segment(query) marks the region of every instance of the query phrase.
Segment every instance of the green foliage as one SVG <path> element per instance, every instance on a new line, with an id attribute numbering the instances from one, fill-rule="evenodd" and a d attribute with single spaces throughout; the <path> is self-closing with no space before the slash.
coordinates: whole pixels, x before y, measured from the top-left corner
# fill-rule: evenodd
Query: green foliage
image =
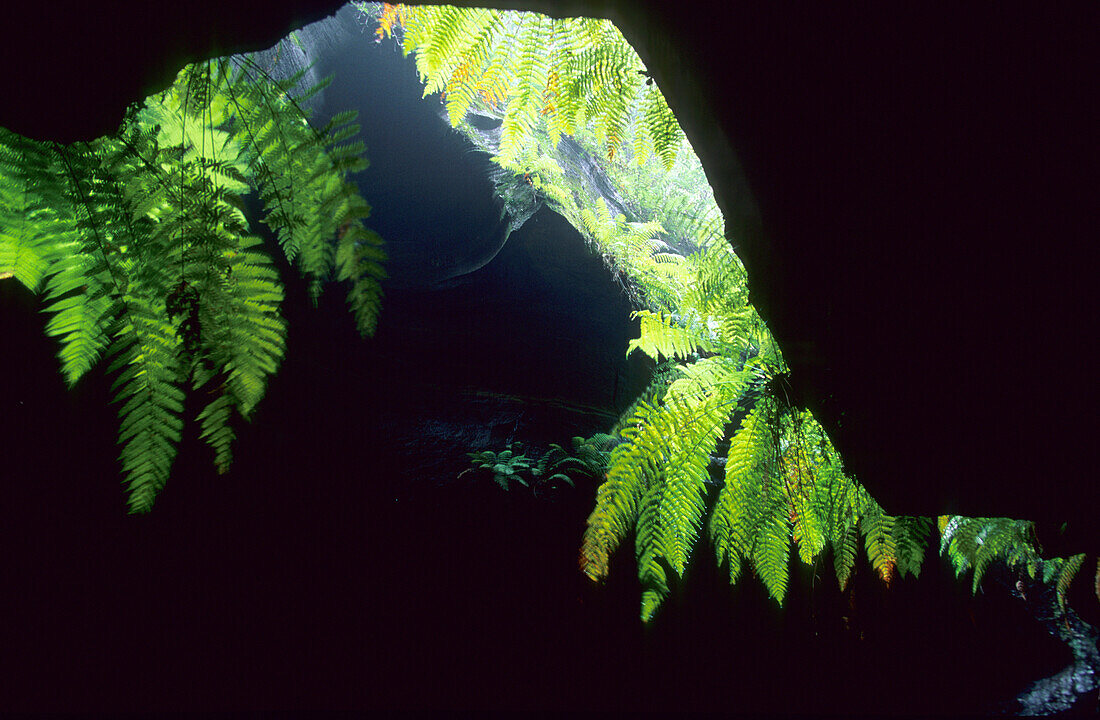
<path id="1" fill-rule="evenodd" d="M 1033 541 L 1034 523 L 1006 518 L 976 518 L 960 516 L 940 516 L 939 524 L 941 538 L 940 552 L 947 555 L 958 577 L 969 571 L 973 572 L 972 591 L 976 592 L 986 571 L 994 561 L 1003 561 L 1009 568 L 1027 567 L 1032 577 L 1041 563 L 1039 552 Z"/>
<path id="2" fill-rule="evenodd" d="M 551 450 L 543 457 L 550 476 L 548 480 L 560 479 L 572 486 L 574 477 L 589 480 L 602 479 L 610 460 L 611 451 L 617 441 L 613 434 L 597 433 L 587 438 L 576 436 L 571 439 L 572 449 L 568 450 L 557 444 L 551 444 Z"/>
<path id="3" fill-rule="evenodd" d="M 643 65 L 609 22 L 588 20 L 553 20 L 532 14 L 399 6 L 380 15 L 380 36 L 404 27 L 403 49 L 414 54 L 427 94 L 442 92 L 450 121 L 508 172 L 495 181 L 507 211 L 521 222 L 543 201 L 572 223 L 602 256 L 632 300 L 641 333 L 627 347 L 663 364 L 660 376 L 620 419 L 581 551 L 581 568 L 595 580 L 606 576 L 611 555 L 631 533 L 643 589 L 642 616 L 649 620 L 669 591 L 669 580 L 683 576 L 705 521 L 720 564 L 727 562 L 734 582 L 747 561 L 777 602 L 785 598 L 792 542 L 801 560 L 810 564 L 831 548 L 840 585 L 847 583 L 861 538 L 870 562 L 887 583 L 896 573 L 918 573 L 929 522 L 889 516 L 844 471 L 820 425 L 807 413 L 787 406 L 779 382 L 787 366 L 765 326 L 749 303 L 744 268 L 721 235 L 722 221 L 697 160 L 688 148 L 662 95 L 646 78 Z M 501 120 L 499 135 L 482 132 L 464 120 L 470 113 Z"/>
<path id="4" fill-rule="evenodd" d="M 498 452 L 490 450 L 468 453 L 473 465 L 473 471 L 484 471 L 490 473 L 494 481 L 505 491 L 510 490 L 510 483 L 514 481 L 524 486 L 530 486 L 531 482 L 541 476 L 542 471 L 537 462 L 520 452 L 517 443 L 511 443 L 508 449 Z"/>
<path id="5" fill-rule="evenodd" d="M 1066 611 L 1066 597 L 1069 586 L 1082 565 L 1085 558 L 1085 553 L 1080 553 L 1065 559 L 1059 571 L 1056 586 L 1056 592 L 1059 606 L 1063 613 Z"/>
<path id="6" fill-rule="evenodd" d="M 644 64 L 610 21 L 584 18 L 554 19 L 535 13 L 456 8 L 449 6 L 400 6 L 397 12 L 381 17 L 379 33 L 389 35 L 397 24 L 403 27 L 403 49 L 416 57 L 417 68 L 425 86 L 424 94 L 442 93 L 450 123 L 457 127 L 470 111 L 501 111 L 503 121 L 496 156 L 502 166 L 523 173 L 520 158 L 538 134 L 547 136 L 555 145 L 560 137 L 588 127 L 596 134 L 610 159 L 630 145 L 639 156 L 655 153 L 668 168 L 673 164 L 683 135 L 661 92 L 646 77 Z M 360 6 L 369 17 L 370 9 Z"/>
<path id="7" fill-rule="evenodd" d="M 361 144 L 344 142 L 356 132 L 352 114 L 341 115 L 320 132 L 312 128 L 291 93 L 301 76 L 278 82 L 263 76 L 246 56 L 184 67 L 170 88 L 131 110 L 115 135 L 69 146 L 37 143 L 0 129 L 0 279 L 11 277 L 45 297 L 48 335 L 58 338 L 61 371 L 71 386 L 104 356 L 109 357 L 120 421 L 120 458 L 132 513 L 147 512 L 167 482 L 184 423 L 183 410 L 188 389 L 207 401 L 197 414 L 200 436 L 212 449 L 219 472 L 230 467 L 234 414 L 247 419 L 265 392 L 268 377 L 277 370 L 285 350 L 285 323 L 280 315 L 283 287 L 258 238 L 249 235 L 242 196 L 255 190 L 263 204 L 265 219 L 285 252 L 310 279 L 314 296 L 332 272 L 352 285 L 349 297 L 361 333 L 371 333 L 380 307 L 381 240 L 361 226 L 370 208 L 344 176 L 363 166 Z"/>
<path id="8" fill-rule="evenodd" d="M 772 337 L 748 301 L 744 269 L 724 236 L 722 218 L 698 160 L 688 147 L 666 102 L 629 46 L 607 21 L 550 19 L 534 14 L 388 5 L 379 15 L 379 38 L 402 28 L 404 51 L 414 54 L 427 95 L 441 92 L 449 120 L 502 167 L 494 182 L 515 227 L 545 203 L 568 220 L 603 258 L 634 304 L 640 334 L 627 346 L 661 364 L 652 384 L 625 412 L 613 432 L 615 440 L 592 466 L 607 468 L 581 549 L 581 568 L 595 580 L 606 576 L 611 555 L 631 533 L 643 587 L 642 617 L 649 620 L 668 593 L 671 579 L 684 575 L 704 520 L 719 563 L 728 565 L 731 583 L 738 579 L 746 562 L 778 602 L 785 598 L 792 547 L 807 565 L 831 552 L 839 586 L 846 587 L 861 547 L 882 581 L 920 573 L 932 519 L 889 515 L 845 470 L 828 437 L 810 413 L 788 406 L 782 386 L 786 365 Z M 974 588 L 994 559 L 1026 560 L 1012 528 L 991 529 L 976 543 L 967 527 L 948 551 L 958 571 L 974 568 Z M 480 130 L 466 119 L 473 116 L 501 121 L 499 133 Z"/>
<path id="9" fill-rule="evenodd" d="M 1034 581 L 1054 585 L 1059 608 L 1064 613 L 1066 609 L 1066 595 L 1070 584 L 1080 569 L 1085 559 L 1084 552 L 1067 558 L 1042 558 L 1041 551 L 1035 539 L 1034 522 L 1004 518 L 966 517 L 954 515 L 939 517 L 940 553 L 946 554 L 959 577 L 968 572 L 973 572 L 972 592 L 976 593 L 988 569 L 995 563 L 1001 563 L 1015 573 L 1025 573 Z"/>
<path id="10" fill-rule="evenodd" d="M 926 517 L 899 516 L 894 519 L 893 533 L 896 551 L 896 566 L 899 574 L 903 577 L 909 574 L 917 577 L 923 563 L 933 524 L 932 518 Z"/>
<path id="11" fill-rule="evenodd" d="M 485 450 L 468 453 L 472 464 L 471 468 L 460 473 L 460 477 L 468 473 L 488 474 L 503 490 L 509 490 L 513 481 L 531 489 L 537 494 L 561 482 L 575 488 L 574 478 L 591 479 L 601 478 L 607 466 L 611 446 L 616 442 L 614 436 L 598 433 L 589 438 L 572 437 L 572 451 L 568 451 L 558 444 L 551 444 L 549 450 L 536 459 L 526 455 L 520 443 L 510 443 L 507 449 L 501 451 Z"/>

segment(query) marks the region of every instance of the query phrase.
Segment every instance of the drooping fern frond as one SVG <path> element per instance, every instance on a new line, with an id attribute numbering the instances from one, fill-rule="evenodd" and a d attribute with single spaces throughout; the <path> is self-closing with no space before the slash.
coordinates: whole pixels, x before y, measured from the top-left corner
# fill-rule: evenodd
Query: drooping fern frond
<path id="1" fill-rule="evenodd" d="M 164 308 L 159 300 L 134 294 L 126 298 L 125 322 L 112 345 L 116 358 L 111 369 L 121 371 L 114 385 L 116 392 L 115 402 L 121 403 L 119 438 L 122 449 L 120 458 L 128 490 L 130 511 L 136 513 L 149 512 L 158 493 L 167 482 L 182 432 L 184 391 L 180 388 L 181 374 L 177 353 L 178 341 L 170 324 L 163 322 Z"/>
<path id="2" fill-rule="evenodd" d="M 13 278 L 32 291 L 38 291 L 54 256 L 65 243 L 73 241 L 72 218 L 59 218 L 53 208 L 57 203 L 62 187 L 53 179 L 58 171 L 56 158 L 50 148 L 0 128 L 0 279 Z"/>
<path id="3" fill-rule="evenodd" d="M 939 523 L 941 539 L 940 552 L 947 555 L 959 577 L 968 570 L 973 572 L 972 592 L 976 592 L 986 571 L 994 561 L 1003 561 L 1009 567 L 1025 566 L 1033 577 L 1039 565 L 1040 556 L 1033 542 L 1033 522 L 1003 518 L 973 518 L 961 516 L 940 516 Z"/>
<path id="4" fill-rule="evenodd" d="M 1079 553 L 1065 559 L 1065 561 L 1059 572 L 1056 584 L 1056 592 L 1059 606 L 1064 613 L 1066 610 L 1066 599 L 1070 583 L 1071 583 L 1085 560 L 1085 553 Z"/>
<path id="5" fill-rule="evenodd" d="M 1033 581 L 1054 585 L 1059 610 L 1065 614 L 1067 589 L 1085 561 L 1085 554 L 1081 553 L 1065 558 L 1043 558 L 1036 541 L 1034 523 L 1029 521 L 1001 518 L 954 516 L 940 516 L 938 523 L 941 539 L 940 552 L 948 557 L 959 577 L 968 571 L 973 573 L 972 592 L 976 593 L 989 568 L 997 563 L 1018 574 L 1026 573 Z"/>
<path id="6" fill-rule="evenodd" d="M 894 537 L 894 518 L 884 513 L 875 503 L 861 516 L 861 530 L 864 535 L 866 552 L 871 565 L 878 573 L 885 584 L 889 585 L 893 578 L 897 563 L 897 549 Z"/>
<path id="7" fill-rule="evenodd" d="M 0 279 L 13 278 L 46 297 L 47 334 L 59 338 L 62 373 L 72 385 L 104 355 L 109 356 L 120 420 L 120 457 L 131 513 L 147 512 L 168 481 L 184 421 L 184 398 L 189 389 L 206 399 L 198 413 L 199 435 L 213 449 L 216 469 L 224 473 L 231 464 L 232 417 L 249 418 L 285 352 L 285 324 L 279 311 L 284 289 L 259 239 L 249 234 L 242 195 L 258 189 L 268 222 L 287 255 L 310 279 L 314 296 L 333 271 L 350 285 L 349 300 L 362 334 L 373 331 L 379 309 L 382 254 L 380 239 L 361 225 L 370 208 L 345 177 L 363 165 L 350 114 L 341 114 L 320 131 L 311 127 L 298 102 L 317 88 L 293 96 L 301 76 L 275 83 L 245 57 L 188 65 L 169 88 L 130 110 L 116 135 L 71 146 L 37 143 L 0 130 Z"/>
<path id="8" fill-rule="evenodd" d="M 643 310 L 633 313 L 633 317 L 641 321 L 639 337 L 630 341 L 627 352 L 628 355 L 635 350 L 640 350 L 651 357 L 665 359 L 686 359 L 709 348 L 708 338 L 704 335 L 676 323 L 670 315 Z"/>
<path id="9" fill-rule="evenodd" d="M 599 136 L 608 157 L 614 157 L 627 144 L 654 150 L 666 167 L 671 167 L 684 135 L 656 85 L 643 83 L 645 68 L 632 48 L 610 21 L 581 18 L 556 19 L 528 12 L 502 12 L 446 6 L 403 6 L 377 13 L 361 4 L 364 15 L 378 18 L 380 36 L 391 36 L 398 25 L 403 28 L 402 46 L 406 54 L 414 54 L 426 95 L 442 92 L 451 125 L 457 126 L 470 110 L 488 110 L 501 113 L 502 121 L 497 157 L 503 166 L 518 170 L 517 158 L 539 132 L 544 132 L 555 141 L 563 134 L 572 134 L 587 125 Z"/>
<path id="10" fill-rule="evenodd" d="M 588 519 L 580 560 L 581 569 L 593 580 L 602 580 L 608 574 L 610 557 L 633 529 L 638 519 L 639 503 L 643 495 L 659 476 L 659 465 L 653 458 L 657 454 L 654 450 L 659 440 L 649 424 L 644 420 L 657 412 L 654 406 L 642 401 L 634 410 L 634 414 L 619 434 L 623 442 L 614 449 L 605 481 L 599 487 L 594 508 Z"/>
<path id="11" fill-rule="evenodd" d="M 894 518 L 893 533 L 896 555 L 896 566 L 898 573 L 902 578 L 908 575 L 919 576 L 920 569 L 923 563 L 933 524 L 932 517 L 898 516 Z"/>

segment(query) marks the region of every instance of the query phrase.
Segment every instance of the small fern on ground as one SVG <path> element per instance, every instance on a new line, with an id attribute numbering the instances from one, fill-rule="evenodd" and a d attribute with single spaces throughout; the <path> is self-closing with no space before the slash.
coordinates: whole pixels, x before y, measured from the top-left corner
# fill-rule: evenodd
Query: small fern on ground
<path id="1" fill-rule="evenodd" d="M 473 466 L 459 474 L 459 478 L 471 474 L 489 477 L 504 490 L 508 491 L 513 483 L 518 483 L 530 489 L 536 497 L 544 496 L 564 484 L 574 488 L 578 479 L 596 481 L 602 477 L 606 469 L 610 450 L 616 440 L 612 435 L 598 433 L 588 438 L 572 437 L 573 450 L 569 451 L 557 444 L 551 444 L 550 449 L 540 454 L 527 455 L 532 450 L 517 442 L 510 443 L 506 450 L 496 451 L 489 449 L 467 453 Z"/>

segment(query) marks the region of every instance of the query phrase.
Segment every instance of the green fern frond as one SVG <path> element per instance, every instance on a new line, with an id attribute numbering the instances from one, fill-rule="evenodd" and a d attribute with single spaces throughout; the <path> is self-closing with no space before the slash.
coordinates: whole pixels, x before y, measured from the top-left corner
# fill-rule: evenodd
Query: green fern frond
<path id="1" fill-rule="evenodd" d="M 242 239 L 241 251 L 230 260 L 234 287 L 232 309 L 236 314 L 235 320 L 226 327 L 225 347 L 229 349 L 229 357 L 225 365 L 228 372 L 227 383 L 237 402 L 241 415 L 247 418 L 265 392 L 267 376 L 275 373 L 285 351 L 285 323 L 279 314 L 278 308 L 283 298 L 283 290 L 269 258 L 258 252 L 250 252 L 249 248 L 261 244 L 258 238 Z"/>
<path id="2" fill-rule="evenodd" d="M 352 285 L 349 297 L 360 331 L 369 334 L 377 320 L 383 257 L 380 239 L 360 226 L 370 208 L 344 176 L 364 166 L 353 113 L 340 113 L 321 132 L 309 127 L 298 103 L 318 87 L 297 92 L 304 74 L 274 83 L 247 57 L 188 65 L 166 90 L 131 111 L 115 136 L 69 146 L 39 144 L 0 129 L 0 279 L 11 276 L 46 297 L 47 335 L 59 338 L 62 372 L 71 386 L 105 354 L 112 358 L 108 372 L 118 373 L 112 389 L 120 406 L 120 456 L 132 513 L 147 512 L 167 481 L 180 437 L 185 386 L 213 396 L 199 412 L 200 435 L 214 450 L 217 469 L 224 473 L 231 459 L 233 413 L 248 418 L 284 355 L 285 324 L 278 311 L 284 291 L 268 257 L 259 251 L 260 240 L 247 236 L 243 194 L 256 188 L 272 228 L 286 252 L 310 278 L 316 291 L 333 270 Z M 338 244 L 344 249 L 337 269 Z"/>
<path id="3" fill-rule="evenodd" d="M 683 136 L 678 124 L 662 93 L 653 85 L 649 85 L 642 101 L 642 112 L 646 129 L 655 153 L 661 160 L 666 170 L 672 169 Z M 637 137 L 644 137 L 640 132 Z"/>
<path id="4" fill-rule="evenodd" d="M 499 162 L 506 167 L 512 164 L 540 123 L 544 95 L 548 78 L 549 68 L 545 51 L 547 43 L 553 32 L 553 21 L 539 14 L 524 14 L 519 21 L 522 26 L 517 39 L 519 48 L 515 63 L 515 80 L 510 89 L 510 95 L 502 122 L 498 152 Z"/>
<path id="5" fill-rule="evenodd" d="M 876 503 L 865 511 L 860 520 L 860 528 L 864 536 L 865 544 L 868 560 L 887 586 L 891 583 L 897 566 L 897 550 L 894 532 L 895 518 L 884 513 Z"/>
<path id="6" fill-rule="evenodd" d="M 719 393 L 690 402 L 676 396 L 669 399 L 670 413 L 678 419 L 671 441 L 659 506 L 661 532 L 665 557 L 674 571 L 681 577 L 695 543 L 705 508 L 705 484 L 710 478 L 708 468 L 712 454 L 728 420 L 728 410 L 724 407 Z"/>
<path id="7" fill-rule="evenodd" d="M 115 401 L 121 403 L 119 441 L 122 446 L 120 458 L 129 495 L 128 502 L 131 513 L 145 513 L 151 510 L 155 498 L 167 482 L 181 436 L 184 393 L 180 387 L 181 373 L 177 358 L 179 341 L 161 303 L 141 297 L 127 298 L 125 320 L 111 349 L 115 359 L 113 369 L 122 369 L 112 388 L 116 392 Z"/>
<path id="8" fill-rule="evenodd" d="M 761 518 L 753 556 L 753 562 L 759 576 L 772 597 L 781 606 L 784 600 L 789 580 L 789 572 L 788 568 L 791 543 L 791 529 L 787 506 L 783 499 L 782 490 L 768 489 L 768 493 L 771 497 Z"/>
<path id="9" fill-rule="evenodd" d="M 229 395 L 220 391 L 215 398 L 204 407 L 197 417 L 200 424 L 200 439 L 204 440 L 214 452 L 214 461 L 217 471 L 221 474 L 227 473 L 232 460 L 232 444 L 235 438 L 235 434 L 229 421 L 232 413 L 233 402 Z"/>
<path id="10" fill-rule="evenodd" d="M 1041 565 L 1045 574 L 1051 568 L 1050 561 L 1041 561 L 1039 555 L 1032 542 L 1032 523 L 1008 518 L 973 518 L 961 516 L 941 516 L 938 522 L 941 538 L 940 552 L 947 555 L 959 578 L 967 571 L 973 570 L 972 591 L 976 592 L 988 568 L 995 562 L 1003 562 L 1007 567 L 1027 569 L 1029 575 L 1034 576 Z"/>
<path id="11" fill-rule="evenodd" d="M 48 273 L 53 259 L 61 255 L 60 248 L 72 242 L 72 219 L 59 216 L 55 201 L 63 192 L 56 179 L 56 159 L 47 147 L 0 128 L 0 279 L 13 278 L 33 292 L 37 292 L 43 279 Z"/>
<path id="12" fill-rule="evenodd" d="M 651 619 L 669 592 L 666 570 L 664 564 L 672 553 L 670 548 L 663 544 L 666 538 L 661 531 L 661 523 L 664 518 L 661 511 L 661 499 L 665 487 L 663 483 L 653 483 L 643 497 L 640 505 L 635 546 L 639 580 L 643 589 L 641 613 L 643 621 Z"/>
<path id="13" fill-rule="evenodd" d="M 858 531 L 855 527 L 847 527 L 835 535 L 832 543 L 834 554 L 834 570 L 841 590 L 846 589 L 858 554 L 858 542 L 859 538 Z"/>
<path id="14" fill-rule="evenodd" d="M 789 450 L 781 458 L 781 473 L 785 481 L 786 501 L 790 509 L 792 538 L 797 546 L 800 560 L 807 565 L 812 564 L 820 552 L 825 548 L 828 538 L 828 516 L 821 504 L 817 484 L 816 469 L 806 447 L 807 439 L 797 432 L 795 423 L 788 423 L 783 438 Z"/>
<path id="15" fill-rule="evenodd" d="M 98 360 L 110 342 L 105 329 L 114 321 L 113 304 L 101 280 L 92 276 L 83 276 L 85 290 L 75 289 L 46 307 L 46 311 L 54 315 L 46 325 L 46 335 L 60 338 L 61 346 L 58 353 L 66 383 L 72 387 Z M 80 262 L 80 256 L 74 255 L 59 261 L 55 266 L 59 270 L 52 279 L 65 278 L 47 290 L 52 295 L 61 295 L 67 280 L 81 276 L 66 271 L 69 266 Z"/>
<path id="16" fill-rule="evenodd" d="M 658 413 L 655 406 L 642 402 L 638 406 L 627 426 L 620 433 L 623 442 L 613 450 L 606 478 L 598 489 L 595 506 L 588 519 L 581 551 L 580 565 L 582 570 L 593 580 L 602 580 L 607 574 L 610 557 L 633 528 L 638 518 L 641 497 L 660 474 L 659 466 L 653 457 L 658 454 L 659 438 L 645 421 Z"/>
<path id="17" fill-rule="evenodd" d="M 666 359 L 685 359 L 710 347 L 706 337 L 700 333 L 688 329 L 679 324 L 670 316 L 645 310 L 633 312 L 632 317 L 640 321 L 640 336 L 630 341 L 628 345 L 627 356 L 638 349 L 658 362 Z"/>
<path id="18" fill-rule="evenodd" d="M 1059 606 L 1064 615 L 1066 611 L 1066 599 L 1069 586 L 1085 560 L 1085 553 L 1079 553 L 1066 559 L 1059 572 L 1056 587 L 1056 592 Z"/>
<path id="19" fill-rule="evenodd" d="M 774 416 L 775 409 L 770 400 L 764 399 L 756 404 L 743 419 L 740 427 L 731 439 L 725 467 L 725 480 L 712 513 L 708 529 L 720 566 L 728 562 L 731 583 L 735 583 L 740 576 L 743 559 L 752 559 L 758 530 L 763 520 L 763 508 L 759 499 L 764 495 L 763 488 L 774 485 L 774 448 L 769 423 Z"/>
<path id="20" fill-rule="evenodd" d="M 896 551 L 897 569 L 900 576 L 905 577 L 908 573 L 918 578 L 923 561 L 932 525 L 931 517 L 898 516 L 894 518 L 893 535 Z"/>
<path id="21" fill-rule="evenodd" d="M 354 224 L 343 233 L 336 254 L 336 280 L 350 283 L 347 300 L 356 320 L 357 328 L 363 338 L 372 335 L 377 325 L 381 309 L 382 292 L 381 281 L 387 276 L 382 266 L 387 257 L 382 249 L 382 239 L 375 233 L 365 229 L 359 224 Z"/>
<path id="22" fill-rule="evenodd" d="M 653 146 L 667 167 L 671 167 L 682 133 L 656 86 L 642 86 L 642 64 L 633 50 L 610 21 L 578 18 L 553 19 L 533 13 L 492 11 L 446 7 L 404 7 L 400 13 L 382 17 L 380 30 L 388 35 L 395 21 L 405 24 L 404 52 L 415 54 L 418 72 L 425 85 L 425 95 L 443 90 L 451 126 L 458 126 L 469 109 L 476 105 L 502 114 L 498 159 L 505 167 L 513 167 L 521 151 L 532 142 L 535 133 L 544 130 L 555 144 L 563 133 L 573 134 L 580 126 L 590 125 L 602 140 L 607 156 L 614 157 L 633 132 L 635 145 Z"/>

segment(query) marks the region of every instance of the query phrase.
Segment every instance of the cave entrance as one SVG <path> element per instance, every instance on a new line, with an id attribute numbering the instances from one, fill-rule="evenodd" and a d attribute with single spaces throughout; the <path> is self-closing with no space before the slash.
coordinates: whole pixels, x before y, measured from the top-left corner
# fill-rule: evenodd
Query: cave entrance
<path id="1" fill-rule="evenodd" d="M 342 377 L 333 392 L 370 399 L 370 413 L 348 412 L 363 419 L 363 430 L 386 457 L 394 498 L 449 483 L 470 464 L 466 452 L 522 442 L 541 452 L 551 443 L 568 444 L 571 437 L 608 431 L 648 381 L 652 366 L 639 352 L 626 357 L 627 342 L 637 333 L 630 301 L 597 254 L 565 219 L 543 205 L 519 222 L 507 214 L 491 180 L 494 163 L 447 123 L 438 97 L 424 99 L 413 58 L 404 56 L 393 41 L 373 43 L 359 11 L 349 4 L 333 17 L 306 27 L 255 58 L 272 76 L 285 77 L 306 68 L 308 82 L 331 76 L 332 83 L 310 102 L 316 123 L 323 124 L 337 112 L 356 109 L 370 167 L 351 177 L 373 208 L 367 225 L 383 237 L 388 258 L 383 307 L 376 336 L 364 341 L 355 336 L 339 294 L 323 295 L 320 309 L 311 308 L 303 290 L 290 288 L 284 310 L 291 328 L 286 360 L 264 402 L 275 417 L 281 416 L 281 387 L 292 405 L 306 399 L 293 387 L 315 387 L 318 376 Z M 315 418 L 301 430 L 320 443 L 344 434 L 341 412 L 331 412 L 329 420 Z"/>

